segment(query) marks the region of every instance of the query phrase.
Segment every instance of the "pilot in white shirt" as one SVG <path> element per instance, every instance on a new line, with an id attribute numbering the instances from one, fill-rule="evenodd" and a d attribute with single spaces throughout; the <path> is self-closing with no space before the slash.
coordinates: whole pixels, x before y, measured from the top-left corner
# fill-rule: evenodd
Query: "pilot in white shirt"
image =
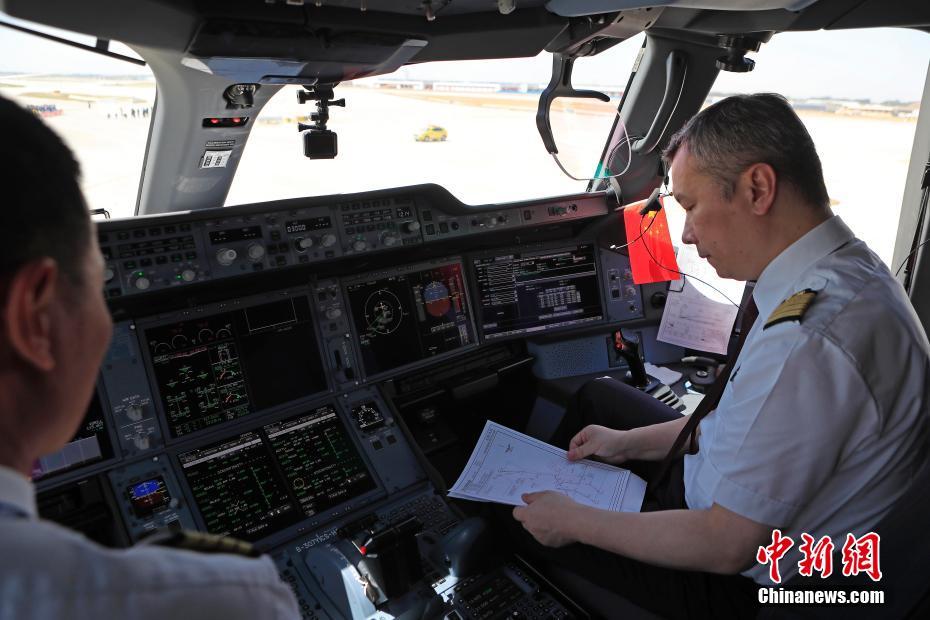
<path id="1" fill-rule="evenodd" d="M 839 553 L 851 533 L 856 539 L 868 535 L 908 489 L 927 457 L 930 354 L 927 337 L 904 291 L 880 259 L 833 214 L 814 142 L 787 100 L 775 94 L 730 96 L 702 110 L 671 138 L 663 156 L 670 165 L 675 197 L 686 213 L 682 242 L 694 245 L 721 277 L 757 282 L 744 316 L 758 314 L 746 338 L 733 347 L 734 357 L 692 416 L 683 416 L 619 381 L 591 381 L 579 392 L 557 435 L 568 446 L 570 460 L 594 456 L 633 469 L 650 480 L 643 512 L 619 513 L 592 509 L 556 492 L 528 493 L 512 514 L 535 539 L 552 550 L 526 545 L 529 552 L 582 575 L 665 617 L 752 617 L 759 611 L 758 584 L 769 584 L 771 563 L 758 563 L 759 553 L 772 543 L 775 528 L 795 541 L 790 551 L 777 562 L 782 584 L 795 577 L 804 532 L 818 541 L 829 536 Z"/>
<path id="2" fill-rule="evenodd" d="M 270 558 L 251 559 L 225 554 L 207 555 L 156 547 L 109 550 L 71 531 L 37 517 L 34 489 L 29 477 L 36 458 L 58 451 L 76 432 L 90 401 L 95 379 L 113 329 L 102 292 L 104 264 L 77 181 L 78 166 L 67 147 L 35 116 L 0 96 L 0 124 L 6 141 L 18 148 L 0 151 L 0 169 L 15 183 L 7 183 L 0 215 L 0 620 L 48 619 L 165 618 L 279 619 L 300 617 L 294 594 L 279 578 Z"/>
<path id="3" fill-rule="evenodd" d="M 928 434 L 928 395 L 923 387 L 930 384 L 930 347 L 925 334 L 902 288 L 879 258 L 835 215 L 803 236 L 772 261 L 761 274 L 752 293 L 759 312 L 716 410 L 701 421 L 700 451 L 684 457 L 684 479 L 688 508 L 705 509 L 717 504 L 750 519 L 779 528 L 796 543 L 779 564 L 783 583 L 797 573 L 802 532 L 815 537 L 829 536 L 839 550 L 848 532 L 860 537 L 873 528 L 903 494 L 924 460 Z M 770 318 L 782 301 L 803 290 L 817 293 L 800 321 L 773 322 Z M 768 567 L 759 563 L 742 574 L 771 586 Z"/>

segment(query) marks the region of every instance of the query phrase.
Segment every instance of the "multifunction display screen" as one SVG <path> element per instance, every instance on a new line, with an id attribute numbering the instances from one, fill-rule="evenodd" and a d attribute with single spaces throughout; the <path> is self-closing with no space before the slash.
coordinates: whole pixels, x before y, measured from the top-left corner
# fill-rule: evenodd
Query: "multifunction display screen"
<path id="1" fill-rule="evenodd" d="M 264 430 L 271 444 L 273 452 L 304 515 L 311 516 L 375 488 L 375 484 L 359 454 L 333 408 L 328 406 L 321 408 L 310 414 L 265 426 Z"/>
<path id="2" fill-rule="evenodd" d="M 347 285 L 348 298 L 366 372 L 370 376 L 427 358 L 461 348 L 474 342 L 474 332 L 469 313 L 461 262 L 447 264 Z"/>
<path id="3" fill-rule="evenodd" d="M 207 529 L 211 533 L 227 535 L 253 542 L 295 522 L 300 517 L 282 479 L 276 470 L 268 447 L 256 432 L 248 432 L 230 439 L 180 455 L 179 460 Z"/>
<path id="4" fill-rule="evenodd" d="M 594 246 L 585 244 L 573 248 L 526 253 L 509 253 L 490 257 L 475 259 L 473 263 L 479 296 L 478 303 L 482 329 L 485 339 L 490 339 L 542 331 L 602 319 L 603 315 Z"/>
<path id="5" fill-rule="evenodd" d="M 327 386 L 307 298 L 300 296 L 148 329 L 145 334 L 163 408 L 172 437 L 178 437 L 218 423 L 326 390 Z"/>
<path id="6" fill-rule="evenodd" d="M 252 541 L 265 537 L 306 517 L 313 516 L 377 488 L 374 479 L 334 408 L 327 404 L 315 410 L 179 455 L 181 466 L 208 531 Z"/>
<path id="7" fill-rule="evenodd" d="M 103 409 L 96 391 L 84 418 L 74 437 L 61 449 L 53 453 L 39 458 L 33 464 L 32 479 L 36 480 L 52 475 L 63 473 L 81 466 L 113 458 L 113 449 L 107 430 Z"/>

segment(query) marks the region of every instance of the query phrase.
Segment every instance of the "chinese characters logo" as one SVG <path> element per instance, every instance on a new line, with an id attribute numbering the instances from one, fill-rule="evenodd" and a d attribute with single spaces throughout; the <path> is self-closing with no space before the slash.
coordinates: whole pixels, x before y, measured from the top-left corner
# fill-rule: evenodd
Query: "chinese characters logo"
<path id="1" fill-rule="evenodd" d="M 877 583 L 882 577 L 879 559 L 880 536 L 876 533 L 870 532 L 858 538 L 849 532 L 842 548 L 842 576 L 853 576 L 863 573 Z M 802 541 L 798 548 L 803 557 L 798 563 L 799 575 L 810 577 L 816 572 L 823 578 L 829 577 L 833 572 L 833 552 L 835 547 L 833 541 L 827 536 L 817 539 L 807 533 L 801 533 Z M 779 562 L 794 545 L 794 541 L 791 537 L 783 535 L 780 529 L 774 529 L 771 544 L 758 547 L 756 561 L 763 565 L 769 564 L 769 577 L 773 583 L 781 583 L 781 574 L 779 568 Z"/>

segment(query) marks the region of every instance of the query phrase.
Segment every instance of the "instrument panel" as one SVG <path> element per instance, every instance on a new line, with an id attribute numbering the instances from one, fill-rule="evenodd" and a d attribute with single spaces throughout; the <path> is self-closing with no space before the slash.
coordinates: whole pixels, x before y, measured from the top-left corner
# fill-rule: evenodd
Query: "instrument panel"
<path id="1" fill-rule="evenodd" d="M 452 590 L 434 548 L 462 519 L 438 494 L 403 424 L 399 424 L 382 385 L 394 378 L 505 341 L 644 317 L 642 293 L 633 283 L 625 257 L 601 251 L 592 241 L 573 239 L 565 221 L 594 219 L 607 212 L 603 197 L 586 196 L 532 205 L 521 204 L 476 214 L 443 207 L 435 191 L 320 204 L 310 199 L 100 224 L 98 232 L 108 268 L 107 296 L 117 318 L 95 395 L 77 435 L 63 450 L 38 460 L 33 475 L 41 494 L 92 478 L 101 480 L 130 543 L 162 528 L 179 527 L 238 537 L 271 552 L 311 617 L 346 617 L 345 601 L 329 600 L 313 577 L 349 559 L 364 578 L 368 561 L 346 543 L 353 528 L 397 527 L 398 519 L 416 519 L 420 552 L 437 574 L 422 575 L 448 611 L 473 598 L 469 591 Z M 472 582 L 508 584 L 501 609 L 532 608 L 527 597 L 542 596 L 538 581 L 517 579 L 521 569 L 509 565 Z M 538 231 L 552 239 L 518 243 L 521 235 Z M 488 247 L 484 240 L 503 234 Z M 383 251 L 375 262 L 365 257 Z"/>
<path id="2" fill-rule="evenodd" d="M 492 232 L 513 231 L 603 215 L 607 210 L 603 195 L 584 194 L 546 203 L 519 204 L 505 209 L 477 210 L 461 204 L 436 185 L 358 195 L 358 199 L 320 198 L 280 201 L 271 210 L 266 205 L 234 207 L 176 215 L 137 218 L 103 225 L 98 237 L 107 266 L 105 291 L 108 298 L 124 297 L 271 270 L 280 270 L 401 248 L 463 239 Z"/>

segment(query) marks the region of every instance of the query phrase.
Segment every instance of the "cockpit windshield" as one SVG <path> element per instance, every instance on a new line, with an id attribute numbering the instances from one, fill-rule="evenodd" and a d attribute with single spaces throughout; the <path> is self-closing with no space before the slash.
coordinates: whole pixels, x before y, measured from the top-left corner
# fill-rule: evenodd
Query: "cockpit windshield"
<path id="1" fill-rule="evenodd" d="M 413 65 L 390 75 L 343 83 L 335 88 L 336 99 L 345 99 L 346 107 L 331 107 L 328 128 L 338 134 L 338 156 L 331 160 L 306 160 L 302 155 L 297 122 L 307 123 L 313 104 L 298 105 L 296 86 L 283 87 L 265 106 L 254 125 L 226 202 L 230 205 L 267 200 L 361 191 L 424 183 L 439 183 L 468 205 L 529 199 L 585 191 L 587 183 L 564 176 L 542 145 L 535 122 L 539 94 L 551 78 L 551 55 L 545 52 L 533 58 L 465 61 Z M 610 96 L 608 103 L 594 100 L 559 101 L 553 109 L 552 123 L 561 158 L 575 177 L 588 178 L 594 175 L 632 66 L 644 39 L 640 34 L 594 57 L 577 62 L 573 80 L 577 87 L 597 90 Z"/>
<path id="2" fill-rule="evenodd" d="M 9 98 L 43 118 L 73 151 L 81 167 L 81 186 L 91 210 L 105 210 L 112 218 L 134 216 L 156 92 L 155 79 L 149 67 L 113 58 L 3 27 L 0 39 L 0 95 Z M 0 13 L 1 20 L 93 47 L 96 43 L 95 38 L 13 19 Z M 128 46 L 111 41 L 108 49 L 114 53 L 140 59 Z"/>

